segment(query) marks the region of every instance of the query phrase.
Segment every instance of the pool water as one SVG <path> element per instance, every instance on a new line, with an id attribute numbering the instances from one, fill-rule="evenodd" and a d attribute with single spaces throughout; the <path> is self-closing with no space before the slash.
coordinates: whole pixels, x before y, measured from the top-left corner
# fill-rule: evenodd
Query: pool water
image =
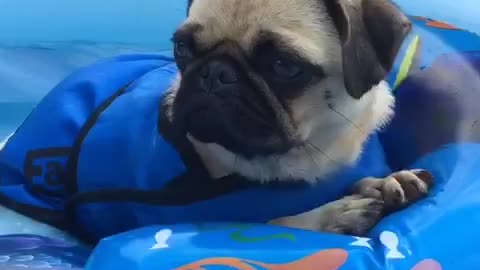
<path id="1" fill-rule="evenodd" d="M 0 114 L 1 118 L 0 125 L 0 141 L 1 141 L 13 132 L 15 128 L 22 122 L 34 107 L 36 103 L 32 102 L 0 102 Z"/>
<path id="2" fill-rule="evenodd" d="M 185 16 L 185 1 L 165 1 L 147 0 L 139 2 L 135 0 L 126 0 L 119 2 L 106 1 L 101 3 L 95 0 L 74 0 L 66 2 L 51 0 L 35 1 L 31 0 L 19 1 L 0 0 L 0 75 L 0 141 L 13 132 L 35 105 L 51 88 L 74 70 L 103 58 L 128 53 L 168 51 L 171 47 L 169 39 L 174 30 Z M 433 17 L 480 34 L 480 22 L 475 17 L 480 11 L 478 0 L 462 0 L 461 4 L 447 0 L 425 0 L 421 1 L 398 0 L 394 1 L 408 14 Z M 97 31 L 90 31 L 93 27 Z"/>

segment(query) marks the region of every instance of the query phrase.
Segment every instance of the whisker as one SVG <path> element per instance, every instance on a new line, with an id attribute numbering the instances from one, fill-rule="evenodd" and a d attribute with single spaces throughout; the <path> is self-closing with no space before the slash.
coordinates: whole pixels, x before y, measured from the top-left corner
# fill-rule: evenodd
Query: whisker
<path id="1" fill-rule="evenodd" d="M 330 161 L 338 164 L 339 162 L 331 158 L 323 151 L 318 147 L 316 146 L 312 143 L 308 141 L 305 142 L 309 145 L 324 156 L 330 160 Z"/>
<path id="2" fill-rule="evenodd" d="M 359 126 L 346 116 L 342 113 L 334 108 L 333 106 L 329 104 L 328 107 L 331 110 L 337 114 L 345 120 L 363 134 L 366 134 L 366 132 L 359 127 L 361 126 Z M 324 108 L 324 106 L 315 106 L 315 104 L 311 104 L 314 105 L 310 107 L 315 108 Z"/>
<path id="3" fill-rule="evenodd" d="M 308 150 L 306 146 L 303 146 L 303 148 L 310 158 L 314 164 L 317 168 L 321 168 L 320 167 L 316 161 L 313 156 Z"/>
<path id="4" fill-rule="evenodd" d="M 340 112 L 334 108 L 332 107 L 334 106 L 328 105 L 328 108 L 331 110 L 336 113 L 343 118 L 348 122 L 354 126 L 356 128 L 363 134 L 367 133 L 364 131 L 356 124 L 350 119 Z"/>

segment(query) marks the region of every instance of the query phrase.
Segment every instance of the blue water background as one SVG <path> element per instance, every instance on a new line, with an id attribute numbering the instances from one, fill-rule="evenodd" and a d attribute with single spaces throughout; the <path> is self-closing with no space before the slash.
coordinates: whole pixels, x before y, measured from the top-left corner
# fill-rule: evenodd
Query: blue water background
<path id="1" fill-rule="evenodd" d="M 0 141 L 17 127 L 41 98 L 56 84 L 72 71 L 102 58 L 124 53 L 141 52 L 164 52 L 171 47 L 169 36 L 180 23 L 185 14 L 185 0 L 71 0 L 67 1 L 55 0 L 0 0 Z M 477 16 L 480 12 L 480 2 L 476 0 L 453 1 L 449 0 L 424 0 L 420 1 L 404 0 L 396 0 L 400 7 L 409 14 L 427 16 L 454 24 L 480 34 L 480 21 Z"/>

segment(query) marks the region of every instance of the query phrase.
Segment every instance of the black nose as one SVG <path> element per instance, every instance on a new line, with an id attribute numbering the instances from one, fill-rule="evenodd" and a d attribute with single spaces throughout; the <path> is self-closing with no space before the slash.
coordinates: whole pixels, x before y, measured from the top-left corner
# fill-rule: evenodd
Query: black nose
<path id="1" fill-rule="evenodd" d="M 233 61 L 226 59 L 212 59 L 203 65 L 199 72 L 202 87 L 205 91 L 210 92 L 219 90 L 222 86 L 234 84 L 239 81 L 239 74 L 238 69 Z"/>

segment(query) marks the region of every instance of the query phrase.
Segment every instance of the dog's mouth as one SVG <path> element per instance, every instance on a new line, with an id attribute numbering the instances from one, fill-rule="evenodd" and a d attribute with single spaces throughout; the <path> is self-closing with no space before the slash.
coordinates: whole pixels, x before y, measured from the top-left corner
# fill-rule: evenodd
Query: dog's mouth
<path id="1" fill-rule="evenodd" d="M 232 96 L 224 97 L 209 96 L 201 94 L 192 94 L 185 99 L 174 104 L 174 126 L 180 129 L 181 134 L 188 134 L 192 136 L 197 140 L 204 143 L 215 143 L 222 146 L 232 152 L 241 155 L 246 158 L 284 153 L 295 147 L 298 143 L 288 138 L 275 119 L 274 113 L 269 111 L 268 107 L 263 104 L 254 104 L 255 101 L 243 101 L 237 97 Z"/>
<path id="2" fill-rule="evenodd" d="M 184 114 L 184 121 L 182 133 L 186 134 L 190 134 L 200 141 L 206 143 L 214 143 L 220 141 L 222 136 L 221 132 L 224 128 L 224 123 L 219 119 L 214 119 L 218 117 L 215 110 L 206 106 L 200 106 L 195 108 Z"/>

